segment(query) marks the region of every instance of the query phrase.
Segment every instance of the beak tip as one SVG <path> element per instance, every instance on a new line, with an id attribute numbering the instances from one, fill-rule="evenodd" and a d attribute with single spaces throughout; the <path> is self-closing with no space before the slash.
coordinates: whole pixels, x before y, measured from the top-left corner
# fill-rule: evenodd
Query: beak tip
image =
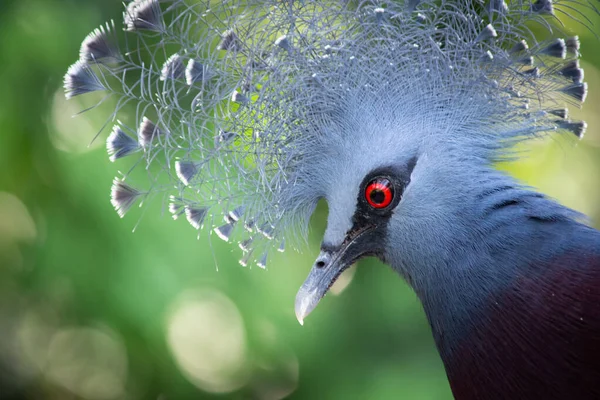
<path id="1" fill-rule="evenodd" d="M 318 302 L 318 298 L 314 292 L 308 292 L 304 290 L 300 290 L 296 298 L 295 307 L 295 311 L 296 317 L 300 325 L 304 325 L 304 320 L 316 306 Z"/>
<path id="2" fill-rule="evenodd" d="M 296 306 L 295 313 L 297 320 L 302 327 L 304 323 L 304 318 L 305 316 L 303 312 L 297 307 Z"/>

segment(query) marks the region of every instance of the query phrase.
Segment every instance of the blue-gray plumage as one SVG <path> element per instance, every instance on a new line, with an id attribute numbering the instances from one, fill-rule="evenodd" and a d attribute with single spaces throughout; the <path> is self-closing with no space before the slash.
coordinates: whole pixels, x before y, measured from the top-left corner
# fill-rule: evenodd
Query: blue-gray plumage
<path id="1" fill-rule="evenodd" d="M 243 254 L 239 264 L 266 267 L 270 252 L 305 236 L 311 214 L 320 198 L 328 202 L 329 214 L 320 254 L 296 298 L 295 312 L 301 324 L 343 271 L 363 256 L 378 256 L 408 281 L 422 301 L 456 399 L 600 399 L 600 233 L 586 225 L 584 217 L 527 188 L 493 167 L 497 161 L 514 157 L 512 149 L 517 142 L 555 132 L 582 138 L 586 122 L 570 120 L 566 106 L 583 103 L 587 93 L 577 36 L 567 36 L 558 26 L 558 15 L 587 22 L 586 12 L 599 12 L 592 2 L 570 0 L 376 1 L 241 1 L 134 0 L 125 8 L 126 49 L 119 49 L 113 25 L 96 29 L 83 42 L 79 60 L 66 72 L 65 87 L 67 97 L 103 90 L 118 100 L 112 118 L 128 103 L 136 106 L 137 139 L 125 132 L 136 130 L 119 122 L 106 142 L 112 161 L 139 153 L 152 179 L 147 191 L 128 184 L 129 175 L 114 180 L 111 201 L 122 217 L 138 201 L 156 193 L 169 195 L 172 218 L 184 215 L 196 230 L 208 225 L 221 240 L 237 240 Z M 535 22 L 543 27 L 536 36 L 529 27 Z"/>

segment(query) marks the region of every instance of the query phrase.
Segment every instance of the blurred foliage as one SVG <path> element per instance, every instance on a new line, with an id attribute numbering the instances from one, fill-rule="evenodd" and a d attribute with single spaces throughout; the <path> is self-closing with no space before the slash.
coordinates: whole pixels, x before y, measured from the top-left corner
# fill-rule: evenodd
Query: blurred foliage
<path id="1" fill-rule="evenodd" d="M 315 213 L 312 234 L 303 254 L 287 253 L 271 260 L 268 270 L 239 268 L 236 253 L 226 244 L 200 237 L 183 221 L 174 222 L 154 203 L 134 234 L 130 233 L 143 210 L 120 221 L 107 199 L 116 167 L 109 164 L 100 139 L 90 146 L 100 116 L 71 117 L 80 105 L 63 101 L 62 77 L 68 66 L 76 60 L 81 39 L 98 24 L 121 15 L 122 4 L 116 0 L 1 0 L 0 15 L 0 399 L 277 399 L 289 396 L 300 399 L 452 399 L 425 317 L 414 294 L 394 272 L 374 260 L 366 260 L 343 276 L 336 289 L 341 294 L 328 296 L 302 328 L 293 315 L 294 296 L 316 256 L 327 210 L 321 208 Z M 525 160 L 501 167 L 564 203 L 589 215 L 597 227 L 600 220 L 600 80 L 598 43 L 590 31 L 581 30 L 584 64 L 590 92 L 585 109 L 575 113 L 590 122 L 587 136 L 581 143 L 555 138 L 528 145 L 533 149 Z M 599 33 L 600 20 L 596 17 L 594 30 Z"/>

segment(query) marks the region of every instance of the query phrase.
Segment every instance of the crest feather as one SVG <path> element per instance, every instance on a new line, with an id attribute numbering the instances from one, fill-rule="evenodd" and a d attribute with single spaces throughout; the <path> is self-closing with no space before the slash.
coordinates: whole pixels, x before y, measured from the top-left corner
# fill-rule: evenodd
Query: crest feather
<path id="1" fill-rule="evenodd" d="M 586 123 L 568 120 L 566 105 L 579 105 L 586 98 L 587 88 L 579 61 L 580 39 L 561 35 L 558 17 L 580 20 L 583 12 L 597 12 L 592 4 L 579 0 L 452 1 L 448 0 L 349 1 L 201 0 L 134 0 L 126 6 L 123 22 L 126 47 L 121 49 L 115 41 L 119 31 L 109 24 L 93 31 L 83 42 L 80 58 L 64 76 L 67 98 L 100 90 L 117 99 L 111 118 L 135 109 L 137 132 L 129 136 L 118 125 L 107 141 L 112 160 L 139 155 L 152 178 L 149 191 L 141 191 L 115 179 L 111 201 L 121 216 L 143 195 L 157 192 L 171 198 L 169 209 L 175 219 L 183 214 L 196 230 L 225 216 L 225 224 L 209 225 L 209 229 L 224 240 L 238 242 L 244 253 L 241 264 L 265 267 L 270 246 L 283 252 L 284 243 L 305 235 L 310 216 L 322 192 L 331 158 L 374 130 L 395 130 L 390 140 L 438 143 L 449 140 L 491 159 L 507 151 L 511 143 L 546 132 L 563 131 L 582 137 Z M 536 36 L 530 28 L 533 22 L 543 27 Z"/>

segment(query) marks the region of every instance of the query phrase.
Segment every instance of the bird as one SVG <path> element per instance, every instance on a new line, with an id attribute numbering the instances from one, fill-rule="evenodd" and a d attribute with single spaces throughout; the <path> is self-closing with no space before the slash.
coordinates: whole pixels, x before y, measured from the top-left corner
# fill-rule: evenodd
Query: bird
<path id="1" fill-rule="evenodd" d="M 568 108 L 581 106 L 587 94 L 578 36 L 569 35 L 566 20 L 595 32 L 589 16 L 599 11 L 592 1 L 578 0 L 380 0 L 340 1 L 282 0 L 134 0 L 125 5 L 121 30 L 111 21 L 92 31 L 82 43 L 78 60 L 67 70 L 63 83 L 67 99 L 86 94 L 97 102 L 87 109 L 112 109 L 105 125 L 115 124 L 107 138 L 108 159 L 130 167 L 113 181 L 110 200 L 121 218 L 136 204 L 155 198 L 167 205 L 173 219 L 186 218 L 193 229 L 239 245 L 241 266 L 266 268 L 272 252 L 300 248 L 305 241 L 311 216 L 320 200 L 328 205 L 327 225 L 318 256 L 296 296 L 294 310 L 301 325 L 344 270 L 365 257 L 378 257 L 411 286 L 422 305 L 456 400 L 535 399 L 600 399 L 600 232 L 592 227 L 587 218 L 497 169 L 497 163 L 522 157 L 518 144 L 539 138 L 563 136 L 575 140 L 583 136 L 587 123 L 569 118 Z"/>

